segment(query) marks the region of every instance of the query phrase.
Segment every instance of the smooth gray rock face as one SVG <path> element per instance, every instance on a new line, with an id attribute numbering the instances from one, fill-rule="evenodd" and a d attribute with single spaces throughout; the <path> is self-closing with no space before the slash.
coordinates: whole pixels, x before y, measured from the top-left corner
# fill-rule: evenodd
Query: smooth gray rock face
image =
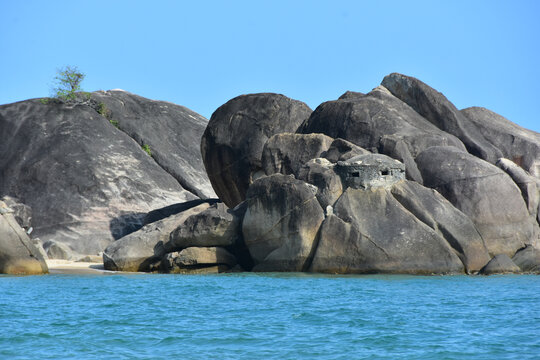
<path id="1" fill-rule="evenodd" d="M 463 263 L 468 273 L 475 273 L 482 269 L 490 259 L 487 249 L 481 236 L 469 217 L 457 209 L 447 200 L 435 190 L 426 188 L 412 181 L 406 181 L 395 185 L 391 190 L 392 194 L 400 203 L 404 207 L 409 211 L 418 219 L 431 228 L 449 243 Z"/>
<path id="2" fill-rule="evenodd" d="M 206 118 L 185 107 L 168 102 L 151 100 L 125 91 L 112 90 L 108 91 L 99 91 L 92 93 L 92 100 L 96 101 L 98 109 L 107 118 L 118 123 L 117 127 L 127 134 L 140 145 L 149 145 L 153 159 L 179 182 L 183 188 L 202 198 L 209 198 L 216 197 L 205 171 L 200 152 L 200 141 L 208 122 Z"/>
<path id="3" fill-rule="evenodd" d="M 22 228 L 20 226 L 13 215 L 13 210 L 8 207 L 4 202 L 0 201 L 0 273 L 4 274 L 21 275 L 43 274 L 48 272 L 48 268 L 43 257 Z"/>
<path id="4" fill-rule="evenodd" d="M 199 213 L 192 215 L 188 218 L 179 226 L 171 232 L 169 240 L 164 245 L 167 252 L 171 252 L 190 247 L 210 247 L 221 246 L 225 247 L 234 245 L 240 235 L 241 230 L 239 220 L 234 217 L 223 203 L 218 203 L 211 206 Z"/>
<path id="5" fill-rule="evenodd" d="M 523 272 L 534 273 L 540 274 L 540 250 L 532 246 L 529 245 L 523 249 L 519 250 L 514 256 L 512 260 Z"/>
<path id="6" fill-rule="evenodd" d="M 32 213 L 32 209 L 28 206 L 22 203 L 17 199 L 10 196 L 5 196 L 1 199 L 6 205 L 6 206 L 13 210 L 13 215 L 20 226 L 26 231 L 30 230 L 31 226 Z"/>
<path id="7" fill-rule="evenodd" d="M 262 155 L 262 165 L 265 172 L 268 175 L 279 173 L 286 175 L 293 174 L 297 177 L 300 169 L 305 163 L 312 159 L 319 157 L 328 150 L 334 139 L 322 134 L 306 134 L 282 133 L 273 136 L 265 143 Z"/>
<path id="8" fill-rule="evenodd" d="M 307 260 L 312 252 L 316 235 L 320 225 L 324 218 L 323 211 L 316 198 L 316 188 L 292 177 L 280 174 L 276 174 L 256 180 L 250 187 L 247 194 L 247 209 L 243 221 L 243 237 L 255 264 L 253 271 L 303 271 Z"/>
<path id="9" fill-rule="evenodd" d="M 507 174 L 495 166 L 470 154 L 462 152 L 451 147 L 432 147 L 421 153 L 416 160 L 423 177 L 425 186 L 435 189 L 472 220 L 483 239 L 490 254 L 505 254 L 512 257 L 517 250 L 535 241 L 534 236 L 534 227 L 518 187 Z"/>
<path id="10" fill-rule="evenodd" d="M 356 99 L 364 97 L 366 94 L 359 92 L 350 91 L 346 91 L 345 93 L 341 95 L 338 99 L 341 100 L 352 99 Z"/>
<path id="11" fill-rule="evenodd" d="M 503 274 L 512 273 L 518 273 L 522 270 L 505 254 L 498 254 L 490 260 L 488 264 L 479 272 L 483 275 Z"/>
<path id="12" fill-rule="evenodd" d="M 81 256 L 75 252 L 66 244 L 54 241 L 55 240 L 50 240 L 43 243 L 43 248 L 47 256 L 47 258 L 52 259 L 75 260 Z"/>
<path id="13" fill-rule="evenodd" d="M 420 152 L 431 146 L 448 145 L 466 151 L 465 147 L 461 141 L 454 136 L 442 131 L 421 116 L 406 104 L 392 95 L 389 91 L 382 87 L 378 87 L 364 97 L 325 102 L 319 106 L 299 129 L 299 133 L 322 133 L 334 138 L 342 138 L 370 151 L 383 153 L 392 156 L 406 164 L 407 172 L 407 177 L 414 180 L 421 181 L 414 159 Z"/>
<path id="14" fill-rule="evenodd" d="M 393 95 L 411 107 L 419 114 L 443 131 L 453 135 L 460 139 L 465 145 L 470 153 L 494 164 L 497 159 L 504 156 L 500 150 L 486 139 L 483 135 L 483 131 L 480 130 L 473 124 L 443 95 L 419 80 L 415 78 L 396 73 L 392 73 L 384 78 L 381 85 L 388 89 Z M 447 144 L 438 144 L 442 146 Z"/>
<path id="15" fill-rule="evenodd" d="M 343 191 L 343 187 L 341 179 L 339 175 L 334 172 L 334 164 L 324 158 L 317 158 L 309 161 L 299 170 L 298 179 L 304 181 L 317 187 L 317 191 L 316 196 L 319 203 L 324 210 L 328 206 L 332 206 L 342 193 Z"/>
<path id="16" fill-rule="evenodd" d="M 170 233 L 191 216 L 207 209 L 209 205 L 207 203 L 203 203 L 194 207 L 179 213 L 155 222 L 146 225 L 139 230 L 128 235 L 112 243 L 104 250 L 103 255 L 104 268 L 107 270 L 136 272 L 137 271 L 152 271 L 152 265 L 160 259 L 166 252 L 164 244 L 168 242 Z"/>
<path id="17" fill-rule="evenodd" d="M 97 254 L 115 239 L 126 233 L 126 229 L 141 227 L 143 215 L 153 209 L 197 198 L 193 194 L 183 189 L 175 179 L 161 168 L 133 139 L 113 126 L 107 119 L 99 114 L 91 106 L 83 104 L 62 104 L 54 102 L 43 104 L 38 100 L 29 100 L 0 106 L 0 193 L 15 197 L 32 208 L 33 212 L 32 224 L 34 231 L 33 235 L 45 241 L 53 240 L 67 244 L 75 251 L 82 254 Z"/>
<path id="18" fill-rule="evenodd" d="M 523 168 L 536 178 L 540 178 L 540 134 L 531 130 L 525 129 L 501 116 L 487 109 L 480 107 L 471 107 L 460 111 L 464 115 L 481 130 L 484 137 L 502 152 L 502 156 L 511 160 Z"/>
<path id="19" fill-rule="evenodd" d="M 344 139 L 338 138 L 333 141 L 328 149 L 322 156 L 328 160 L 333 163 L 337 163 L 339 161 L 344 161 L 348 160 L 353 157 L 360 155 L 370 154 L 370 152 Z"/>
<path id="20" fill-rule="evenodd" d="M 334 214 L 327 217 L 322 224 L 318 239 L 318 243 L 309 271 L 331 273 L 400 273 L 427 274 L 462 273 L 464 268 L 462 263 L 448 243 L 431 228 L 424 224 L 406 209 L 394 198 L 389 190 L 382 188 L 367 190 L 348 188 L 334 205 Z"/>
<path id="21" fill-rule="evenodd" d="M 302 102 L 277 94 L 264 93 L 258 94 L 242 95 L 229 101 L 214 112 L 204 133 L 201 144 L 201 150 L 205 167 L 215 192 L 228 207 L 232 208 L 244 200 L 249 186 L 257 177 L 264 173 L 262 168 L 261 159 L 264 144 L 272 135 L 285 132 L 295 132 L 298 127 L 312 112 L 310 108 Z"/>

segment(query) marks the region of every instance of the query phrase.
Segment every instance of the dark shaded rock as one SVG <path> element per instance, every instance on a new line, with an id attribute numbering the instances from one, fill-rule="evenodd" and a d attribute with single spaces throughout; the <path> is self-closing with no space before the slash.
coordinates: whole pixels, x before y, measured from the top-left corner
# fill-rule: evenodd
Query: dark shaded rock
<path id="1" fill-rule="evenodd" d="M 351 91 L 346 91 L 345 93 L 341 95 L 338 99 L 341 100 L 343 100 L 348 99 L 346 100 L 352 99 L 356 99 L 364 97 L 365 95 L 364 93 Z"/>
<path id="2" fill-rule="evenodd" d="M 175 178 L 183 188 L 202 198 L 212 198 L 216 197 L 205 171 L 200 150 L 200 140 L 209 121 L 199 114 L 185 107 L 168 102 L 152 100 L 121 90 L 111 90 L 109 91 L 98 91 L 91 94 L 92 98 L 97 104 L 97 110 L 101 112 L 103 116 L 117 124 L 118 128 L 127 134 L 140 145 L 148 145 L 153 158 L 161 167 Z"/>
<path id="3" fill-rule="evenodd" d="M 43 243 L 43 248 L 48 258 L 51 259 L 74 260 L 80 256 L 80 255 L 76 253 L 73 249 L 66 244 L 54 241 L 55 240 L 50 240 Z"/>
<path id="4" fill-rule="evenodd" d="M 483 275 L 503 274 L 514 273 L 520 273 L 520 268 L 505 254 L 498 254 L 490 260 L 488 264 L 479 272 Z"/>
<path id="5" fill-rule="evenodd" d="M 226 206 L 222 203 L 217 203 L 199 213 L 192 215 L 173 231 L 171 232 L 169 240 L 165 245 L 166 252 L 171 252 L 190 247 L 196 247 L 233 246 L 239 236 L 241 230 L 239 219 L 235 219 Z"/>
<path id="6" fill-rule="evenodd" d="M 30 207 L 22 203 L 17 199 L 10 196 L 5 196 L 1 199 L 6 205 L 6 206 L 13 210 L 13 215 L 18 223 L 25 231 L 29 231 L 31 227 L 32 211 Z"/>
<path id="7" fill-rule="evenodd" d="M 256 180 L 250 187 L 247 194 L 247 210 L 244 217 L 242 226 L 244 240 L 255 263 L 254 271 L 300 271 L 305 270 L 306 261 L 313 250 L 315 236 L 324 217 L 323 211 L 316 198 L 316 188 L 292 177 L 280 174 L 276 174 Z"/>
<path id="8" fill-rule="evenodd" d="M 185 211 L 202 204 L 205 203 L 211 206 L 221 201 L 218 199 L 197 199 L 195 200 L 187 201 L 187 202 L 170 205 L 162 208 L 153 210 L 147 213 L 144 218 L 144 225 L 146 225 L 163 219 L 170 216 L 175 215 L 181 212 Z"/>
<path id="9" fill-rule="evenodd" d="M 512 260 L 521 270 L 523 272 L 540 274 L 540 250 L 532 246 L 528 245 L 524 249 L 520 249 L 514 256 Z"/>
<path id="10" fill-rule="evenodd" d="M 69 245 L 74 251 L 83 254 L 98 254 L 114 239 L 114 234 L 122 234 L 126 227 L 136 228 L 141 225 L 143 219 L 140 214 L 168 205 L 194 199 L 197 197 L 182 188 L 176 179 L 162 169 L 132 138 L 115 128 L 107 119 L 96 112 L 91 106 L 83 104 L 41 103 L 36 99 L 0 106 L 0 193 L 15 197 L 32 208 L 33 212 L 32 224 L 34 231 L 33 235 L 45 242 L 51 240 Z M 124 221 L 112 221 L 122 216 Z"/>
<path id="11" fill-rule="evenodd" d="M 334 205 L 334 214 L 327 217 L 322 224 L 310 269 L 313 272 L 338 273 L 396 273 L 429 274 L 463 273 L 463 264 L 445 240 L 432 229 L 420 221 L 399 203 L 386 188 L 377 188 L 364 190 L 348 188 Z"/>
<path id="12" fill-rule="evenodd" d="M 483 131 L 480 130 L 472 123 L 443 95 L 419 80 L 415 78 L 396 73 L 392 73 L 384 78 L 381 84 L 390 91 L 393 95 L 413 108 L 415 111 L 440 129 L 459 138 L 465 145 L 470 153 L 494 164 L 503 155 L 499 149 L 488 141 L 483 135 Z M 442 146 L 447 144 L 438 144 Z"/>
<path id="13" fill-rule="evenodd" d="M 205 167 L 215 192 L 228 207 L 232 208 L 245 199 L 247 189 L 256 178 L 263 174 L 261 160 L 264 144 L 272 135 L 285 132 L 295 132 L 298 127 L 311 114 L 311 110 L 305 103 L 277 94 L 264 93 L 239 96 L 229 101 L 214 112 L 204 133 L 201 144 L 201 150 Z"/>
<path id="14" fill-rule="evenodd" d="M 357 99 L 349 99 L 326 102 L 320 105 L 297 131 L 303 133 L 322 133 L 334 138 L 342 138 L 372 152 L 380 152 L 392 156 L 406 164 L 407 168 L 407 177 L 416 181 L 422 181 L 413 159 L 422 151 L 432 146 L 446 145 L 455 147 L 465 151 L 465 146 L 456 137 L 442 131 L 421 116 L 405 103 L 395 97 L 383 87 L 378 87 L 365 96 Z"/>
<path id="15" fill-rule="evenodd" d="M 474 156 L 451 147 L 432 147 L 421 153 L 416 160 L 423 177 L 425 185 L 435 189 L 472 220 L 481 235 L 490 254 L 505 254 L 512 257 L 518 249 L 522 248 L 533 241 L 534 228 L 519 189 L 507 174 L 495 166 Z"/>
<path id="16" fill-rule="evenodd" d="M 326 152 L 334 139 L 322 134 L 306 134 L 282 133 L 273 136 L 265 143 L 262 155 L 262 167 L 267 175 L 278 173 L 286 175 L 293 174 L 297 176 L 301 167 L 310 160 L 316 158 L 320 157 L 322 153 Z"/>
<path id="17" fill-rule="evenodd" d="M 112 243 L 104 250 L 103 255 L 104 268 L 107 270 L 120 271 L 130 271 L 132 272 L 141 271 L 145 272 L 153 270 L 152 265 L 164 256 L 166 252 L 164 244 L 169 241 L 169 237 L 170 233 L 191 216 L 207 209 L 209 205 L 206 202 L 179 213 L 144 226 L 139 230 L 124 237 Z"/>
<path id="18" fill-rule="evenodd" d="M 392 187 L 391 191 L 393 196 L 409 211 L 417 218 L 434 230 L 440 236 L 446 240 L 455 251 L 465 266 L 466 272 L 471 273 L 477 272 L 481 269 L 489 262 L 490 258 L 489 254 L 484 242 L 470 218 L 456 208 L 447 200 L 435 190 L 426 188 L 414 182 L 407 181 L 399 183 Z"/>
<path id="19" fill-rule="evenodd" d="M 4 202 L 0 201 L 0 273 L 4 274 L 21 275 L 43 274 L 49 271 L 44 259 L 32 242 L 26 233 L 20 226 L 13 215 L 13 210 L 8 207 Z"/>
<path id="20" fill-rule="evenodd" d="M 344 139 L 338 138 L 333 141 L 328 149 L 322 156 L 327 159 L 332 163 L 336 163 L 339 161 L 345 161 L 355 156 L 360 155 L 369 154 L 370 152 Z"/>
<path id="21" fill-rule="evenodd" d="M 298 175 L 298 179 L 316 186 L 317 190 L 316 196 L 319 203 L 324 210 L 328 206 L 332 206 L 342 193 L 343 191 L 343 187 L 341 179 L 334 171 L 334 164 L 324 158 L 317 158 L 309 161 L 301 168 Z"/>
<path id="22" fill-rule="evenodd" d="M 471 107 L 460 111 L 464 115 L 481 130 L 484 137 L 502 152 L 502 156 L 511 160 L 523 168 L 537 178 L 540 178 L 540 134 L 531 130 L 525 129 L 501 116 L 487 109 L 479 107 Z"/>

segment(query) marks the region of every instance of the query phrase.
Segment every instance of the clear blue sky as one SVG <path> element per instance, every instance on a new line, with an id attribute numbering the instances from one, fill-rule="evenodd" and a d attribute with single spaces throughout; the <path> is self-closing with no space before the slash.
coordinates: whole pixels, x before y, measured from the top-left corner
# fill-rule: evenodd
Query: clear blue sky
<path id="1" fill-rule="evenodd" d="M 347 90 L 366 92 L 377 86 L 387 73 L 398 72 L 416 77 L 442 92 L 459 108 L 476 105 L 489 108 L 523 126 L 540 132 L 540 1 L 511 0 L 387 1 L 293 1 L 158 1 L 95 1 L 58 1 L 0 0 L 0 104 L 49 95 L 56 68 L 69 64 L 77 66 L 88 75 L 82 87 L 88 91 L 120 88 L 149 98 L 169 101 L 186 106 L 208 118 L 218 106 L 231 98 L 244 93 L 277 92 L 305 102 L 314 109 L 321 102 L 337 98 Z"/>

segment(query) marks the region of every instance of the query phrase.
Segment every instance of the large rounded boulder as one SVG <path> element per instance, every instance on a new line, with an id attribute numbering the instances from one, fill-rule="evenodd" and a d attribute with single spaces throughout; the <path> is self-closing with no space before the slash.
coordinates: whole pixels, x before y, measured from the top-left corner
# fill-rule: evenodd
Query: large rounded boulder
<path id="1" fill-rule="evenodd" d="M 314 242 L 318 229 L 324 218 L 323 210 L 316 198 L 317 188 L 293 177 L 280 174 L 275 174 L 257 180 L 250 187 L 247 194 L 247 209 L 244 217 L 242 230 L 245 243 L 255 264 L 253 271 L 304 271 L 315 245 Z"/>
<path id="2" fill-rule="evenodd" d="M 295 132 L 301 123 L 308 118 L 312 111 L 306 104 L 279 94 L 264 93 L 238 96 L 220 107 L 213 113 L 202 139 L 201 148 L 204 164 L 212 185 L 217 195 L 228 207 L 232 208 L 244 200 L 249 186 L 257 177 L 263 174 L 261 159 L 264 146 L 267 141 L 272 135 L 284 132 Z"/>

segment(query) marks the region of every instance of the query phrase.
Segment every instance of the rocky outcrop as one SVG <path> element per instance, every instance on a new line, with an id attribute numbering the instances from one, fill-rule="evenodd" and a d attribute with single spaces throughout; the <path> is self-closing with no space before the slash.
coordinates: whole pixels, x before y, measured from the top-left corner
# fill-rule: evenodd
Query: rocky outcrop
<path id="1" fill-rule="evenodd" d="M 519 250 L 512 258 L 513 263 L 517 265 L 521 270 L 522 272 L 529 273 L 533 273 L 540 274 L 540 250 L 530 245 L 529 245 L 524 248 Z"/>
<path id="2" fill-rule="evenodd" d="M 472 107 L 459 111 L 480 130 L 484 138 L 500 150 L 502 157 L 509 159 L 537 178 L 540 178 L 540 133 L 525 129 L 503 117 L 502 116 L 482 107 Z"/>
<path id="3" fill-rule="evenodd" d="M 0 201 L 0 273 L 4 274 L 19 275 L 30 275 L 48 273 L 48 268 L 44 259 L 38 250 L 33 244 L 31 240 L 15 219 L 13 210 L 8 207 L 4 202 Z"/>
<path id="4" fill-rule="evenodd" d="M 96 109 L 104 116 L 111 121 L 122 131 L 131 137 L 141 146 L 147 145 L 152 157 L 160 167 L 175 178 L 183 188 L 202 198 L 209 198 L 216 197 L 205 171 L 200 152 L 200 141 L 203 133 L 208 123 L 207 119 L 186 107 L 163 101 L 152 100 L 121 90 L 92 92 L 91 98 L 96 104 Z"/>
<path id="5" fill-rule="evenodd" d="M 222 247 L 189 247 L 178 252 L 168 253 L 162 264 L 162 268 L 164 272 L 177 273 L 210 273 L 229 272 L 236 264 L 236 257 Z"/>
<path id="6" fill-rule="evenodd" d="M 170 233 L 192 216 L 201 212 L 209 207 L 208 203 L 203 203 L 179 213 L 146 225 L 141 229 L 126 236 L 112 243 L 104 250 L 103 255 L 104 268 L 108 270 L 137 272 L 138 271 L 148 271 L 157 270 L 157 265 L 155 266 L 167 252 L 165 246 L 169 241 Z"/>
<path id="7" fill-rule="evenodd" d="M 479 272 L 483 275 L 505 274 L 514 273 L 518 273 L 522 270 L 505 254 L 499 254 L 492 258 L 488 264 Z"/>
<path id="8" fill-rule="evenodd" d="M 148 100 L 128 93 L 115 91 L 94 93 L 88 102 L 64 103 L 51 100 L 46 104 L 36 99 L 0 106 L 0 194 L 16 197 L 33 209 L 32 223 L 34 235 L 44 242 L 51 240 L 68 245 L 79 254 L 97 254 L 114 240 L 141 227 L 145 214 L 154 209 L 199 198 L 193 193 L 208 192 L 208 180 L 202 171 L 201 158 L 194 149 L 183 151 L 185 147 L 195 147 L 203 132 L 205 124 L 202 118 L 184 108 L 167 103 Z M 187 175 L 180 180 L 171 175 L 168 170 L 179 178 L 181 171 L 170 170 L 174 167 L 181 167 Z M 111 109 L 110 115 L 99 109 L 99 101 Z M 152 158 L 140 146 L 149 142 Z M 164 157 L 169 157 L 176 165 L 167 165 Z M 115 120 L 126 132 L 117 129 Z M 163 167 L 157 162 L 158 158 L 162 160 Z M 186 184 L 187 191 L 179 182 Z"/>
<path id="9" fill-rule="evenodd" d="M 420 154 L 416 160 L 423 177 L 425 185 L 438 191 L 458 209 L 467 215 L 473 222 L 484 240 L 486 246 L 491 255 L 504 254 L 510 257 L 514 255 L 517 250 L 534 241 L 534 226 L 532 222 L 518 187 L 507 174 L 498 168 L 474 156 L 451 147 L 431 147 Z"/>
<path id="10" fill-rule="evenodd" d="M 464 143 L 470 153 L 494 164 L 499 158 L 503 156 L 502 152 L 485 138 L 482 132 L 473 124 L 443 95 L 419 80 L 415 78 L 396 73 L 392 73 L 384 78 L 381 85 L 387 89 L 396 97 L 408 105 L 424 118 L 441 130 L 458 138 Z"/>
<path id="11" fill-rule="evenodd" d="M 317 191 L 316 196 L 319 203 L 323 209 L 327 209 L 328 206 L 333 206 L 335 202 L 341 195 L 343 191 L 343 187 L 341 178 L 334 170 L 334 164 L 324 158 L 316 158 L 309 161 L 299 170 L 298 179 L 302 180 L 317 187 Z"/>
<path id="12" fill-rule="evenodd" d="M 316 188 L 292 177 L 279 174 L 275 174 L 257 180 L 249 188 L 247 195 L 247 208 L 243 221 L 242 229 L 244 239 L 255 265 L 252 271 L 306 271 L 307 261 L 314 249 L 314 242 L 319 226 L 324 218 L 323 210 L 316 199 Z"/>
<path id="13" fill-rule="evenodd" d="M 302 102 L 288 98 L 279 94 L 267 94 L 243 95 L 235 98 L 220 107 L 214 112 L 204 133 L 201 144 L 201 150 L 205 167 L 215 192 L 224 203 L 230 208 L 234 207 L 245 199 L 247 190 L 252 182 L 258 177 L 264 174 L 261 162 L 262 151 L 266 142 L 272 135 L 285 132 L 295 132 L 298 127 L 311 113 L 311 109 Z"/>

